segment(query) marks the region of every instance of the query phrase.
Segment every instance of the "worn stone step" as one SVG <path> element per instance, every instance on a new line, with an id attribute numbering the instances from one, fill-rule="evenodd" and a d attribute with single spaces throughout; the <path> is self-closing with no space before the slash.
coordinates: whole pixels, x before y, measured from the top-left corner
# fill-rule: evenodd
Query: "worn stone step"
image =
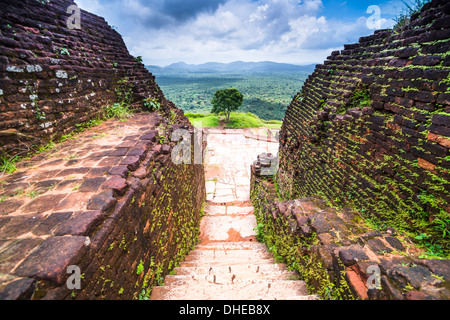
<path id="1" fill-rule="evenodd" d="M 188 282 L 184 284 L 162 286 L 153 288 L 151 300 L 243 300 L 284 300 L 293 297 L 305 296 L 305 301 L 314 298 L 307 295 L 306 284 L 302 281 L 276 280 L 272 281 L 267 280 L 256 283 L 249 283 L 229 284 L 223 285 L 207 283 L 200 285 L 194 282 Z"/>
<path id="2" fill-rule="evenodd" d="M 208 243 L 212 246 L 204 247 L 199 247 L 199 249 L 195 249 L 189 253 L 192 255 L 210 255 L 214 256 L 221 255 L 230 255 L 234 254 L 238 256 L 241 255 L 272 255 L 265 246 L 254 246 L 250 244 L 246 246 L 244 244 L 241 250 L 238 245 L 230 246 L 230 247 L 219 245 L 214 248 L 214 243 Z"/>
<path id="3" fill-rule="evenodd" d="M 254 210 L 254 208 L 250 206 L 246 206 L 242 207 L 238 206 L 220 206 L 208 205 L 205 209 L 205 213 L 208 215 L 212 216 L 223 215 L 246 215 L 251 214 Z"/>
<path id="4" fill-rule="evenodd" d="M 175 274 L 179 275 L 208 274 L 237 274 L 241 275 L 246 274 L 276 274 L 280 273 L 289 272 L 284 264 L 273 264 L 239 264 L 224 266 L 205 266 L 183 267 L 178 267 L 174 269 Z"/>
<path id="5" fill-rule="evenodd" d="M 275 259 L 260 259 L 262 258 L 256 259 L 256 258 L 251 260 L 249 259 L 238 261 L 235 259 L 230 259 L 224 260 L 224 259 L 209 261 L 207 259 L 199 260 L 193 260 L 189 261 L 187 260 L 180 263 L 180 267 L 188 267 L 207 266 L 212 267 L 223 266 L 240 265 L 238 264 L 244 265 L 253 264 L 257 265 L 264 264 L 274 264 L 276 263 Z"/>
<path id="6" fill-rule="evenodd" d="M 261 243 L 249 241 L 243 241 L 241 242 L 213 242 L 206 244 L 202 244 L 198 245 L 193 249 L 198 250 L 248 250 L 253 249 L 260 250 L 264 250 L 268 251 L 266 245 Z"/>
<path id="7" fill-rule="evenodd" d="M 206 216 L 202 219 L 200 228 L 201 232 L 201 239 L 206 239 L 210 241 L 240 241 L 244 238 L 256 236 L 256 232 L 255 229 L 257 225 L 256 219 L 254 215 L 242 215 L 238 216 Z"/>
<path id="8" fill-rule="evenodd" d="M 253 264 L 257 263 L 261 261 L 274 261 L 273 256 L 271 253 L 260 250 L 248 249 L 250 250 L 230 250 L 226 251 L 218 250 L 195 250 L 190 253 L 185 259 L 186 262 L 190 261 L 199 263 L 207 266 L 210 263 L 219 262 L 226 262 L 229 264 Z"/>
<path id="9" fill-rule="evenodd" d="M 297 276 L 296 272 L 286 271 L 282 271 L 266 273 L 260 272 L 227 272 L 225 269 L 224 272 L 219 272 L 216 269 L 215 272 L 198 274 L 200 273 L 194 273 L 186 275 L 179 274 L 166 276 L 165 281 L 165 285 L 184 284 L 190 281 L 194 282 L 200 285 L 207 283 L 222 284 L 256 283 L 262 280 L 267 280 L 271 281 L 276 280 L 296 280 Z"/>

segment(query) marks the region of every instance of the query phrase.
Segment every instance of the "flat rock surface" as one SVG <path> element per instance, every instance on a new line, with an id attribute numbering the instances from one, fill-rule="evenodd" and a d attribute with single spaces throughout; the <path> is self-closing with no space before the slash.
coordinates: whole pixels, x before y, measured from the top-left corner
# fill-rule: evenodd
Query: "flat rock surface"
<path id="1" fill-rule="evenodd" d="M 127 180 L 150 152 L 154 143 L 156 125 L 161 119 L 156 113 L 150 114 L 145 113 L 136 115 L 125 121 L 111 119 L 103 123 L 59 144 L 54 147 L 16 165 L 18 170 L 11 174 L 0 174 L 0 288 L 11 288 L 13 282 L 28 284 L 31 278 L 47 279 L 58 283 L 62 281 L 61 275 L 66 275 L 66 268 L 74 258 L 81 254 L 89 242 L 88 238 L 98 225 L 103 222 L 117 202 L 116 198 L 122 197 L 129 187 Z M 21 292 L 14 292 L 9 297 L 20 296 Z"/>

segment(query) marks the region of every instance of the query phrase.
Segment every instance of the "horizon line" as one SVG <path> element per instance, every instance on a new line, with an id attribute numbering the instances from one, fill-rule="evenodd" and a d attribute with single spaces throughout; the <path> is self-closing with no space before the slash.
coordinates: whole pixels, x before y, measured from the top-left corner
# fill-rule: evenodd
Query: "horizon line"
<path id="1" fill-rule="evenodd" d="M 278 62 L 269 60 L 259 61 L 247 61 L 237 60 L 235 61 L 229 62 L 225 62 L 209 61 L 201 63 L 196 64 L 194 63 L 187 63 L 183 61 L 180 61 L 169 64 L 164 66 L 160 65 L 151 64 L 147 64 L 143 63 L 147 66 L 153 66 L 163 68 L 165 68 L 175 64 L 184 64 L 190 66 L 199 66 L 210 63 L 214 63 L 226 65 L 238 62 L 247 63 L 262 63 L 267 62 L 279 64 L 284 64 L 298 66 L 302 66 L 300 67 L 306 66 L 310 66 L 319 64 L 321 63 L 315 63 L 300 64 L 284 62 Z"/>

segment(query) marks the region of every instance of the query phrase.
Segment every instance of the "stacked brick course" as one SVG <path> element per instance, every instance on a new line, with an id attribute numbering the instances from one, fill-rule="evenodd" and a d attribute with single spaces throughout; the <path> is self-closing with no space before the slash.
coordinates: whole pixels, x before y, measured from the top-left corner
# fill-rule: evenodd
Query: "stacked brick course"
<path id="1" fill-rule="evenodd" d="M 76 124 L 85 122 L 96 117 L 102 108 L 115 102 L 117 97 L 115 91 L 121 81 L 127 82 L 132 89 L 136 109 L 143 108 L 142 100 L 149 97 L 158 98 L 160 103 L 164 101 L 164 97 L 151 74 L 147 71 L 142 63 L 136 61 L 129 53 L 120 35 L 108 25 L 104 19 L 81 9 L 80 29 L 69 29 L 67 22 L 74 12 L 67 9 L 76 3 L 70 0 L 59 0 L 45 1 L 27 0 L 21 1 L 1 0 L 0 24 L 0 145 L 3 156 L 6 152 L 10 156 L 28 151 L 31 146 L 45 144 L 48 140 L 57 138 L 73 130 Z"/>

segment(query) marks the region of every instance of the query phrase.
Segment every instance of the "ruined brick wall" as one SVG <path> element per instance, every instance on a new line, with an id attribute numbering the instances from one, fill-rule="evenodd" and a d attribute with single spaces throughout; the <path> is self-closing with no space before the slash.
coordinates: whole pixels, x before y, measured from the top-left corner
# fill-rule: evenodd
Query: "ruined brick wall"
<path id="1" fill-rule="evenodd" d="M 47 171 L 41 179 L 28 173 L 47 159 L 45 152 L 19 163 L 17 172 L 1 176 L 0 228 L 0 299 L 144 299 L 149 297 L 153 286 L 160 284 L 164 278 L 183 258 L 196 243 L 202 207 L 205 197 L 204 168 L 202 164 L 175 164 L 172 160 L 172 151 L 177 142 L 171 140 L 173 130 L 182 128 L 193 133 L 193 128 L 181 110 L 165 98 L 149 72 L 129 54 L 121 36 L 101 18 L 81 10 L 81 30 L 67 29 L 67 8 L 75 3 L 70 0 L 33 1 L 0 1 L 0 144 L 4 153 L 16 154 L 28 149 L 30 145 L 39 144 L 72 131 L 77 125 L 93 118 L 107 105 L 118 101 L 115 89 L 127 84 L 132 87 L 134 109 L 146 111 L 141 100 L 148 97 L 157 98 L 162 108 L 157 112 L 141 112 L 125 122 L 111 120 L 96 128 L 108 132 L 120 130 L 120 126 L 139 127 L 138 135 L 117 134 L 117 139 L 105 145 L 85 144 L 82 153 L 67 162 L 68 171 L 82 174 L 82 181 L 93 194 L 85 206 L 80 185 L 63 195 L 52 195 L 59 188 L 54 185 L 32 200 L 34 204 L 23 210 L 23 199 L 17 199 L 17 192 L 7 193 L 8 188 L 13 189 L 27 177 L 31 179 L 26 187 L 33 188 L 39 184 L 49 184 Z M 82 274 L 81 289 L 71 290 L 66 285 L 69 265 L 78 265 Z M 57 211 L 67 205 L 73 205 L 79 202 L 83 209 L 74 213 Z M 66 141 L 59 147 L 70 150 L 77 144 L 86 142 L 78 138 Z M 52 182 L 64 184 L 73 177 Z M 59 159 L 54 163 L 60 163 L 69 159 Z M 96 167 L 88 166 L 100 161 Z M 94 148 L 102 149 L 92 154 Z"/>
<path id="2" fill-rule="evenodd" d="M 112 299 L 117 300 L 148 299 L 154 286 L 162 285 L 166 275 L 184 259 L 198 242 L 199 229 L 202 209 L 205 197 L 204 166 L 199 164 L 177 165 L 172 162 L 171 155 L 175 142 L 159 145 L 153 140 L 153 147 L 139 167 L 128 179 L 129 190 L 117 203 L 108 218 L 92 237 L 89 252 L 82 257 L 78 265 L 85 275 L 82 281 L 82 289 L 74 294 L 64 285 L 47 291 L 47 299 L 80 299 L 85 300 Z M 168 143 L 173 127 L 165 138 Z"/>
<path id="3" fill-rule="evenodd" d="M 68 8 L 75 3 L 71 0 L 38 1 L 34 0 L 17 1 L 13 0 L 0 0 L 0 22 L 0 152 L 12 155 L 29 151 L 31 146 L 45 144 L 48 140 L 57 138 L 73 130 L 76 124 L 85 122 L 96 117 L 102 108 L 115 102 L 117 98 L 115 91 L 119 82 L 124 80 L 132 89 L 137 108 L 142 107 L 142 99 L 150 97 L 158 98 L 160 102 L 164 102 L 164 97 L 151 74 L 147 71 L 142 63 L 136 61 L 129 53 L 120 35 L 108 25 L 103 18 L 81 10 L 80 29 L 69 29 L 67 21 L 74 11 L 68 13 Z"/>
<path id="4" fill-rule="evenodd" d="M 51 152 L 47 156 L 39 155 L 30 159 L 34 167 L 26 166 L 17 172 L 2 178 L 0 192 L 9 196 L 0 203 L 0 300 L 7 299 L 145 299 L 149 297 L 154 286 L 161 285 L 165 276 L 175 268 L 198 242 L 200 218 L 205 197 L 205 179 L 203 164 L 179 164 L 173 160 L 178 143 L 170 140 L 174 131 L 183 128 L 186 134 L 195 132 L 180 110 L 169 121 L 154 113 L 140 113 L 123 123 L 118 120 L 103 123 L 96 129 L 109 133 L 100 146 L 88 132 L 61 144 L 62 150 L 76 150 L 81 147 L 84 151 L 71 160 Z M 16 195 L 15 188 L 21 183 L 33 190 L 36 186 L 51 185 L 31 199 Z M 79 268 L 80 288 L 70 288 L 70 265 Z M 205 148 L 192 138 L 192 158 L 195 148 Z M 116 133 L 120 125 L 120 132 L 133 131 L 126 134 Z M 36 171 L 36 167 L 45 169 Z"/>
<path id="5" fill-rule="evenodd" d="M 425 5 L 421 13 L 413 16 L 409 25 L 400 30 L 381 30 L 360 39 L 359 43 L 345 46 L 345 50 L 333 52 L 322 65 L 318 65 L 288 108 L 280 136 L 280 169 L 277 180 L 286 199 L 320 195 L 336 205 L 352 205 L 367 217 L 371 217 L 380 227 L 390 225 L 411 231 L 415 235 L 426 233 L 430 242 L 444 246 L 448 253 L 450 234 L 450 183 L 450 89 L 450 3 L 437 0 Z"/>
<path id="6" fill-rule="evenodd" d="M 261 170 L 268 158 L 261 154 L 251 169 L 251 196 L 255 209 L 255 213 L 258 223 L 258 236 L 276 256 L 283 259 L 289 267 L 297 271 L 301 279 L 305 281 L 310 294 L 315 294 L 326 300 L 356 299 L 367 300 L 450 300 L 450 259 L 421 259 L 424 250 L 417 248 L 411 240 L 399 234 L 392 228 L 380 231 L 374 229 L 362 219 L 359 213 L 349 208 L 338 209 L 327 207 L 326 202 L 314 197 L 283 201 L 279 199 L 272 176 L 261 175 Z"/>

